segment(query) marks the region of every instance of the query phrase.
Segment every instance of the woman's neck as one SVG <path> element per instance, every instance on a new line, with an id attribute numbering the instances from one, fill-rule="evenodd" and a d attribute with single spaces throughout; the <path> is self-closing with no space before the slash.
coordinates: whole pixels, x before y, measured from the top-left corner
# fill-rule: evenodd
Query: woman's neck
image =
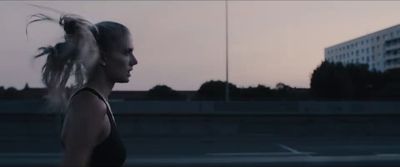
<path id="1" fill-rule="evenodd" d="M 114 86 L 115 82 L 110 81 L 105 75 L 104 73 L 100 73 L 89 79 L 85 86 L 92 88 L 96 90 L 108 100 L 108 96 L 109 96 Z"/>

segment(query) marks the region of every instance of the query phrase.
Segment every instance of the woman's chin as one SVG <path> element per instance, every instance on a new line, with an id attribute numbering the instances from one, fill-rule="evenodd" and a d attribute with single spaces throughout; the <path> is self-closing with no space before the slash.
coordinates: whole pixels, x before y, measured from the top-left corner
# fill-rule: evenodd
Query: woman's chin
<path id="1" fill-rule="evenodd" d="M 121 79 L 116 82 L 118 83 L 128 83 L 129 81 L 129 77 L 126 78 L 122 79 Z"/>
<path id="2" fill-rule="evenodd" d="M 129 77 L 128 79 L 121 81 L 121 83 L 128 83 L 129 81 Z"/>

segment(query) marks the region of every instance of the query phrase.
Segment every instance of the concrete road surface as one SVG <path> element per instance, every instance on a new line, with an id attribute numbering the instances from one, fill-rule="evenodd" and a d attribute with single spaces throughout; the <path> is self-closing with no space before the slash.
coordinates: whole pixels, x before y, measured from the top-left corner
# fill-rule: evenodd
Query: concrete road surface
<path id="1" fill-rule="evenodd" d="M 400 138 L 396 137 L 340 137 L 280 137 L 258 136 L 249 136 L 245 137 L 200 137 L 138 138 L 125 139 L 126 146 L 128 151 L 128 158 L 125 166 L 129 167 L 140 166 L 156 167 L 175 166 L 179 167 L 188 166 L 239 167 L 272 166 L 341 166 L 379 166 L 383 167 L 388 166 L 400 166 Z M 10 167 L 15 166 L 22 166 L 26 167 L 31 166 L 56 166 L 60 162 L 61 154 L 57 141 L 36 140 L 30 139 L 10 140 L 2 139 L 0 143 L 0 166 Z"/>

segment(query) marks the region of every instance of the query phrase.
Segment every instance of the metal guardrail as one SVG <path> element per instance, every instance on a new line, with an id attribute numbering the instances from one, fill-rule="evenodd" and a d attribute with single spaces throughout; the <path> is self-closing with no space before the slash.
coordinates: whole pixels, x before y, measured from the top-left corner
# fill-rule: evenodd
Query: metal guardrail
<path id="1" fill-rule="evenodd" d="M 114 112 L 123 114 L 130 113 L 157 113 L 161 114 L 166 113 L 188 113 L 192 114 L 199 113 L 221 113 L 226 114 L 230 113 L 234 114 L 243 113 L 249 113 L 253 114 L 264 113 L 269 113 L 273 114 L 277 113 L 284 114 L 298 113 L 307 114 L 352 114 L 383 113 L 387 114 L 392 113 L 400 113 L 400 102 L 396 101 L 251 101 L 247 102 L 239 101 L 226 102 L 212 101 L 141 101 L 111 101 L 110 104 Z M 23 114 L 27 114 L 48 113 L 45 102 L 37 100 L 33 101 L 26 100 L 22 101 L 16 101 L 6 100 L 4 101 L 0 101 L 0 114 L 14 114 L 18 113 Z"/>

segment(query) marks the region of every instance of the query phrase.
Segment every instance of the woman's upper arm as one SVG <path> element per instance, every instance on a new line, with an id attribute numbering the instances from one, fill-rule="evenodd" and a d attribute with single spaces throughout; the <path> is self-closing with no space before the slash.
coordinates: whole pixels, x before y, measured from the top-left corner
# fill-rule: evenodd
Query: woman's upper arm
<path id="1" fill-rule="evenodd" d="M 107 110 L 105 104 L 94 95 L 89 92 L 81 92 L 73 97 L 70 104 L 68 116 L 68 122 L 65 126 L 66 135 L 64 139 L 65 146 L 64 159 L 64 164 L 69 164 L 74 163 L 75 166 L 86 166 L 89 160 L 92 151 L 98 142 L 99 136 L 103 130 L 103 123 Z"/>

